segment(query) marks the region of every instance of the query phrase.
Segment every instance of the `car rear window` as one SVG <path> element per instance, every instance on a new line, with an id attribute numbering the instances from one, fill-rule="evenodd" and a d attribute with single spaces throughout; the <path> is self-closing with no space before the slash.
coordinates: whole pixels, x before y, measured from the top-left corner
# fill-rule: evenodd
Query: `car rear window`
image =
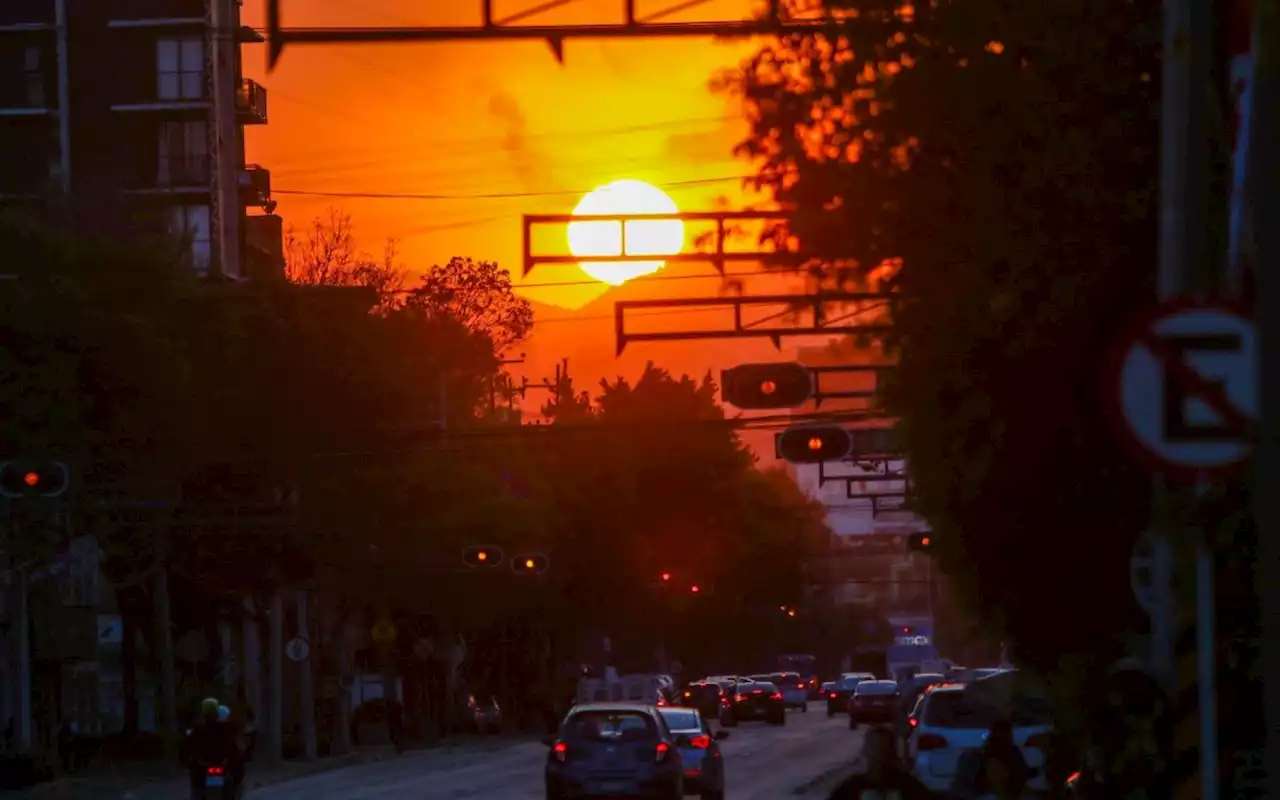
<path id="1" fill-rule="evenodd" d="M 645 741 L 657 738 L 658 732 L 654 720 L 648 715 L 637 711 L 619 710 L 586 710 L 573 714 L 565 723 L 564 739 L 576 741 Z"/>
<path id="2" fill-rule="evenodd" d="M 892 694 L 897 692 L 898 688 L 896 683 L 891 681 L 862 681 L 855 687 L 855 694 L 865 695 L 872 694 L 879 695 Z"/>
<path id="3" fill-rule="evenodd" d="M 681 709 L 662 709 L 661 713 L 667 723 L 668 727 L 673 731 L 700 730 L 702 726 L 700 715 L 693 711 Z"/>
<path id="4" fill-rule="evenodd" d="M 849 690 L 853 689 L 865 680 L 860 677 L 854 676 L 852 677 L 842 677 L 837 683 L 837 685 L 840 689 Z"/>

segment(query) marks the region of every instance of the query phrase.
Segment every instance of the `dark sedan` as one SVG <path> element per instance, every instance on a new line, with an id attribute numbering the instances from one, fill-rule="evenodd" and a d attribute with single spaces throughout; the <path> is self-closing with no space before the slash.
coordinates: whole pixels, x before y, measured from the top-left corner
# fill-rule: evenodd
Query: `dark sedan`
<path id="1" fill-rule="evenodd" d="M 890 680 L 861 681 L 855 689 L 848 706 L 848 712 L 850 716 L 850 729 L 855 729 L 861 724 L 891 724 L 896 719 L 900 698 L 898 684 Z"/>
<path id="2" fill-rule="evenodd" d="M 725 765 L 719 742 L 731 735 L 726 730 L 712 732 L 706 720 L 695 709 L 679 708 L 664 708 L 660 712 L 667 723 L 681 752 L 684 772 L 684 789 L 686 794 L 699 795 L 706 800 L 723 800 L 725 789 Z"/>
<path id="3" fill-rule="evenodd" d="M 550 747 L 545 769 L 546 800 L 633 797 L 660 798 L 664 800 L 679 800 L 684 796 L 683 759 L 676 738 L 656 707 L 639 704 L 602 703 L 575 706 L 564 719 L 558 735 L 547 742 Z"/>
<path id="4" fill-rule="evenodd" d="M 714 720 L 722 724 L 729 718 L 730 699 L 731 695 L 719 684 L 712 682 L 695 682 L 688 685 L 680 694 L 675 705 L 683 707 L 697 709 L 706 720 Z"/>
<path id="5" fill-rule="evenodd" d="M 839 713 L 847 713 L 849 700 L 858 684 L 864 681 L 875 681 L 875 676 L 869 673 L 850 673 L 841 676 L 841 678 L 834 682 L 828 691 L 826 700 L 828 716 L 833 716 Z"/>
<path id="6" fill-rule="evenodd" d="M 786 710 L 781 692 L 772 683 L 750 682 L 737 684 L 730 706 L 730 724 L 751 720 L 763 720 L 774 725 L 786 725 Z"/>

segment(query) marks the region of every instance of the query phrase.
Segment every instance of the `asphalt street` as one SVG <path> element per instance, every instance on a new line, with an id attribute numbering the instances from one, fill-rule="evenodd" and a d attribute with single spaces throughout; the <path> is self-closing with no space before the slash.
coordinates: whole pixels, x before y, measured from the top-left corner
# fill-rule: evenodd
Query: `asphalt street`
<path id="1" fill-rule="evenodd" d="M 546 746 L 536 742 L 522 742 L 488 752 L 453 752 L 426 751 L 306 777 L 251 791 L 251 800 L 284 800 L 297 797 L 312 800 L 456 800 L 479 797 L 488 800 L 530 800 L 544 797 L 543 767 L 547 754 Z M 830 790 L 833 779 L 820 780 L 808 791 L 802 791 L 806 785 L 854 762 L 861 743 L 862 732 L 850 732 L 845 718 L 828 719 L 816 703 L 809 713 L 789 712 L 786 726 L 778 727 L 748 722 L 731 731 L 731 736 L 722 742 L 728 777 L 726 796 L 730 800 L 776 800 L 789 797 L 820 797 Z"/>

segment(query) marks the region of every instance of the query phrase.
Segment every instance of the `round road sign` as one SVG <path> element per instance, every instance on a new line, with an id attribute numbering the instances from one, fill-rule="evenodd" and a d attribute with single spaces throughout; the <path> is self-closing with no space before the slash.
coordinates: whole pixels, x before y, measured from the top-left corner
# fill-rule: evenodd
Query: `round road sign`
<path id="1" fill-rule="evenodd" d="M 389 620 L 381 620 L 372 627 L 371 634 L 373 641 L 382 644 L 393 642 L 397 636 L 397 631 L 395 625 Z"/>
<path id="2" fill-rule="evenodd" d="M 1246 312 L 1226 304 L 1197 305 L 1184 301 L 1166 305 L 1144 318 L 1122 339 L 1108 367 L 1105 402 L 1139 455 L 1159 472 L 1192 481 L 1238 466 L 1250 457 L 1254 448 L 1253 427 L 1258 415 L 1257 340 L 1255 324 Z"/>
<path id="3" fill-rule="evenodd" d="M 294 662 L 301 662 L 306 660 L 309 655 L 309 644 L 307 640 L 299 636 L 295 636 L 286 644 L 284 650 L 287 657 Z"/>

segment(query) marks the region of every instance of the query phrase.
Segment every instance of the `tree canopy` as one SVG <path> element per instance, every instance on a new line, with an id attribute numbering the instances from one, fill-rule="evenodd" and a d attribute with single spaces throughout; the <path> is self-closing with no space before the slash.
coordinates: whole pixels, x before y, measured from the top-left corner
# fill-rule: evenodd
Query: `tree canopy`
<path id="1" fill-rule="evenodd" d="M 795 214 L 770 236 L 798 238 L 815 271 L 833 284 L 860 285 L 879 275 L 895 294 L 895 334 L 883 343 L 899 360 L 886 411 L 898 417 L 918 507 L 934 527 L 941 562 L 968 605 L 1004 634 L 1023 662 L 1050 669 L 1063 654 L 1108 655 L 1136 621 L 1126 573 L 1130 547 L 1147 514 L 1148 483 L 1119 452 L 1097 409 L 1099 367 L 1115 322 L 1149 298 L 1155 260 L 1156 112 L 1160 8 L 1138 3 L 1093 5 L 1061 0 L 1016 4 L 986 0 L 917 4 L 873 0 L 857 4 L 826 2 L 824 8 L 845 18 L 836 28 L 786 35 L 768 44 L 717 84 L 743 100 L 752 129 L 738 152 L 757 166 L 754 182 Z"/>

